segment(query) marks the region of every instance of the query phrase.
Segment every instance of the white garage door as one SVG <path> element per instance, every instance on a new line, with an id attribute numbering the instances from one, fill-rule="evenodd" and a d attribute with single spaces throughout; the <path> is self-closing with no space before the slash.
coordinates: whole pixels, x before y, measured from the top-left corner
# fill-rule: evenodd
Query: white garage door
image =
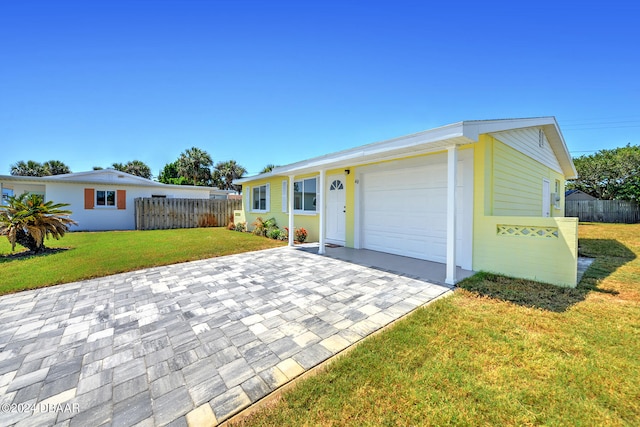
<path id="1" fill-rule="evenodd" d="M 434 155 L 418 159 L 394 162 L 364 170 L 361 176 L 362 191 L 361 242 L 363 248 L 438 262 L 446 263 L 446 219 L 447 197 L 447 174 L 446 155 Z M 457 225 L 458 234 L 457 247 L 458 264 L 466 268 L 471 268 L 470 252 L 471 248 L 470 235 L 471 205 L 465 195 L 465 158 L 459 159 L 457 183 L 457 204 L 458 208 Z"/>

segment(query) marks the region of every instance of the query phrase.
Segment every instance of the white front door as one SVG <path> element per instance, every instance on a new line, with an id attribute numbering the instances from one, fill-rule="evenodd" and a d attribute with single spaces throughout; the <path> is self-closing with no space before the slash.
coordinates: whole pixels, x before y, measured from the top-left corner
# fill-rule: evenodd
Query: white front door
<path id="1" fill-rule="evenodd" d="M 327 177 L 326 215 L 326 238 L 327 242 L 341 245 L 345 245 L 345 234 L 346 190 L 345 192 L 346 181 L 343 175 L 332 175 Z"/>
<path id="2" fill-rule="evenodd" d="M 546 179 L 543 179 L 542 204 L 542 217 L 550 217 L 550 211 L 551 203 L 550 196 L 551 198 L 550 191 L 550 181 Z"/>

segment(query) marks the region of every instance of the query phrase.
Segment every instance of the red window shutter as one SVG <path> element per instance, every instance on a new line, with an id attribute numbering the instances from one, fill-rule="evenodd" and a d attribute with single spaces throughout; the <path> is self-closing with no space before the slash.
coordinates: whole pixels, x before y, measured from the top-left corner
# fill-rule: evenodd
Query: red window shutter
<path id="1" fill-rule="evenodd" d="M 121 209 L 122 210 L 126 209 L 126 190 L 117 190 L 117 209 Z"/>
<path id="2" fill-rule="evenodd" d="M 95 199 L 95 190 L 92 188 L 85 188 L 84 191 L 84 208 L 87 209 L 94 209 Z"/>

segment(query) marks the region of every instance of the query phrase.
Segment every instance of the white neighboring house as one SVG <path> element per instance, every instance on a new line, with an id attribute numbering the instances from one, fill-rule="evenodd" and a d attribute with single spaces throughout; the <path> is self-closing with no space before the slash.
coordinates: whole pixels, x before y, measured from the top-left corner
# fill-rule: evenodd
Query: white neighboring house
<path id="1" fill-rule="evenodd" d="M 8 176 L 0 175 L 0 185 L 3 205 L 7 196 L 19 195 L 25 192 L 39 194 L 47 201 L 70 204 L 65 208 L 72 211 L 71 218 L 79 224 L 70 228 L 75 231 L 130 230 L 135 229 L 135 199 L 143 197 L 209 199 L 225 199 L 234 191 L 200 186 L 168 185 L 111 169 L 98 170 L 42 177 Z"/>

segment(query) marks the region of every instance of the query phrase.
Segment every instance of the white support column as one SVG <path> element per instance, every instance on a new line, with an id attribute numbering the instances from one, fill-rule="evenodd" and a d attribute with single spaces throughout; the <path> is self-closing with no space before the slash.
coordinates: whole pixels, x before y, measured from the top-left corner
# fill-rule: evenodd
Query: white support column
<path id="1" fill-rule="evenodd" d="M 456 231 L 456 200 L 457 154 L 457 146 L 448 147 L 447 168 L 447 229 L 446 274 L 445 283 L 451 285 L 456 283 Z"/>
<path id="2" fill-rule="evenodd" d="M 318 196 L 316 202 L 316 208 L 319 214 L 319 245 L 318 254 L 325 254 L 325 231 L 326 227 L 325 202 L 325 171 L 324 169 L 320 171 L 318 186 Z"/>
<path id="3" fill-rule="evenodd" d="M 289 231 L 288 236 L 288 246 L 294 246 L 294 176 L 290 174 L 289 178 L 288 189 L 288 227 Z"/>

